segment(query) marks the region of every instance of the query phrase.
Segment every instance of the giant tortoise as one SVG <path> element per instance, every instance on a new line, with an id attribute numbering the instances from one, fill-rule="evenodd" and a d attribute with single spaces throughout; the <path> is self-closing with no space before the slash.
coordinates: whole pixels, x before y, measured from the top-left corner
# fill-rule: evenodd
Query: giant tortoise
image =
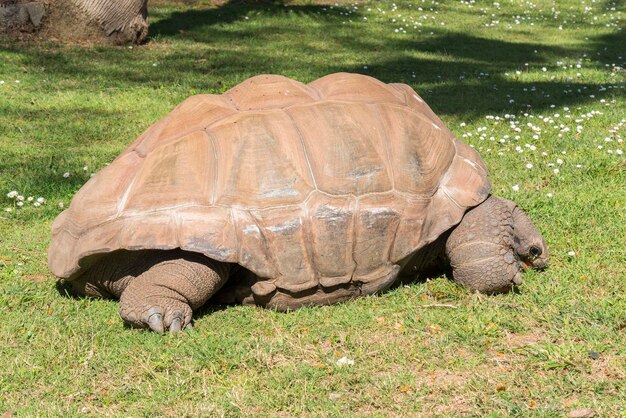
<path id="1" fill-rule="evenodd" d="M 409 85 L 387 84 L 367 76 L 339 72 L 305 84 L 275 74 L 252 77 L 221 95 L 202 94 L 190 97 L 154 125 L 79 190 L 71 204 L 55 221 L 49 253 L 49 269 L 79 295 L 119 298 L 122 319 L 133 326 L 175 332 L 191 325 L 192 312 L 210 300 L 257 305 L 285 311 L 305 305 L 329 304 L 387 289 L 401 277 L 413 277 L 437 265 L 449 265 L 455 281 L 475 292 L 502 293 L 521 283 L 521 270 L 546 267 L 548 252 L 544 240 L 525 213 L 512 202 L 490 195 L 491 186 L 484 163 L 475 150 L 459 141 Z"/>

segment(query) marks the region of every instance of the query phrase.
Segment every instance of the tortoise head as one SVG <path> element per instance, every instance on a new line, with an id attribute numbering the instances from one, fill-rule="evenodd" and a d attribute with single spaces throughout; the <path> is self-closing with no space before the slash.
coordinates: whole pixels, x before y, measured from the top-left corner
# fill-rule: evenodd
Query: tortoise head
<path id="1" fill-rule="evenodd" d="M 533 268 L 540 270 L 546 268 L 548 264 L 548 249 L 544 239 L 526 213 L 519 207 L 515 206 L 512 213 L 513 223 L 513 248 L 519 259 L 521 267 L 525 270 Z"/>
<path id="2" fill-rule="evenodd" d="M 483 203 L 467 212 L 460 223 L 451 233 L 446 243 L 446 254 L 452 267 L 454 280 L 472 290 L 490 294 L 505 292 L 522 283 L 522 271 L 531 268 L 542 269 L 548 266 L 548 250 L 544 239 L 527 215 L 513 202 L 490 195 Z"/>

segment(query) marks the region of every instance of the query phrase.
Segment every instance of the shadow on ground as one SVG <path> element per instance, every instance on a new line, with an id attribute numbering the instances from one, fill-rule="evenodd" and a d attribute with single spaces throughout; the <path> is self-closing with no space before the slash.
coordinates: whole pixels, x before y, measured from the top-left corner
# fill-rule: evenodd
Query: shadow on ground
<path id="1" fill-rule="evenodd" d="M 229 1 L 218 7 L 206 6 L 200 2 L 184 2 L 152 7 L 151 41 L 145 46 L 131 49 L 124 47 L 85 47 L 33 44 L 14 45 L 3 48 L 10 64 L 0 62 L 0 74 L 7 68 L 20 68 L 49 80 L 37 94 L 75 94 L 100 95 L 104 90 L 111 96 L 123 91 L 149 90 L 176 103 L 192 93 L 221 93 L 246 78 L 261 73 L 278 73 L 307 82 L 330 73 L 344 71 L 368 74 L 384 81 L 408 83 L 420 93 L 437 113 L 469 120 L 490 114 L 513 113 L 531 108 L 535 113 L 554 106 L 575 106 L 591 100 L 590 93 L 598 90 L 600 84 L 582 79 L 570 79 L 561 71 L 547 72 L 544 80 L 530 82 L 516 76 L 515 72 L 545 66 L 552 69 L 558 60 L 574 61 L 586 54 L 592 61 L 585 62 L 585 67 L 605 70 L 604 63 L 622 64 L 617 57 L 625 55 L 626 30 L 589 39 L 583 46 L 567 47 L 530 42 L 520 43 L 502 39 L 489 39 L 465 33 L 432 29 L 433 35 L 396 36 L 392 30 L 373 33 L 380 25 L 359 24 L 342 25 L 348 12 L 355 22 L 361 16 L 347 8 L 312 5 L 286 5 L 280 1 Z M 85 133 L 76 141 L 71 158 L 88 154 L 86 147 L 100 141 L 111 141 L 111 117 L 119 124 L 133 124 L 131 108 L 127 114 L 91 109 L 38 109 L 28 101 L 20 107 L 14 103 L 9 108 L 20 109 L 22 119 L 33 121 L 34 130 L 44 128 L 62 138 L 64 129 L 82 115 L 88 115 L 89 121 L 77 126 L 73 131 Z M 0 164 L 0 172 L 47 173 L 71 165 L 59 151 L 43 149 L 41 155 L 53 162 L 41 160 L 24 165 L 15 157 L 6 165 Z M 32 178 L 30 184 L 49 183 L 49 190 L 73 186 L 59 177 L 54 184 L 50 179 Z M 32 164 L 42 166 L 41 170 L 32 169 Z M 101 128 L 109 133 L 101 134 L 95 131 Z"/>
<path id="2" fill-rule="evenodd" d="M 221 92 L 247 77 L 262 73 L 275 73 L 293 76 L 305 82 L 333 72 L 344 71 L 364 73 L 388 82 L 406 82 L 422 94 L 437 112 L 478 116 L 496 111 L 532 108 L 539 109 L 553 105 L 573 105 L 589 100 L 586 90 L 596 89 L 598 84 L 558 77 L 538 82 L 525 82 L 515 78 L 515 72 L 554 66 L 559 59 L 574 60 L 586 53 L 595 60 L 614 60 L 625 42 L 623 31 L 589 40 L 589 51 L 537 43 L 522 43 L 478 37 L 464 33 L 435 30 L 432 35 L 416 34 L 413 38 L 368 33 L 369 25 L 356 24 L 347 29 L 337 7 L 330 13 L 325 5 L 287 6 L 279 1 L 254 2 L 230 1 L 218 7 L 182 4 L 173 9 L 155 7 L 152 13 L 156 21 L 151 27 L 152 42 L 137 51 L 124 48 L 70 48 L 12 47 L 9 51 L 19 54 L 24 67 L 46 68 L 46 73 L 67 79 L 77 76 L 94 80 L 93 88 L 139 87 L 166 88 L 174 84 L 183 84 L 191 94 L 198 92 Z M 164 53 L 161 45 L 177 41 L 177 46 Z M 296 25 L 300 19 L 314 19 L 315 25 Z M 255 24 L 240 23 L 249 15 Z M 354 64 L 354 56 L 362 57 L 362 63 Z M 158 67 L 152 67 L 152 61 L 158 61 Z M 67 83 L 68 90 L 76 87 Z M 602 66 L 600 61 L 590 65 Z M 302 27 L 309 32 L 302 35 Z"/>

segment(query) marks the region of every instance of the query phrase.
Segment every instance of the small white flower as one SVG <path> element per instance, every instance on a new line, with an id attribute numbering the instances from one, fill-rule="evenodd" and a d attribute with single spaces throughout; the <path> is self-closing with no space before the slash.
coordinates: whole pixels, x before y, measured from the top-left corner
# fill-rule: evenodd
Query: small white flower
<path id="1" fill-rule="evenodd" d="M 32 202 L 34 199 L 35 198 L 31 196 L 30 195 L 27 199 L 28 202 Z"/>
<path id="2" fill-rule="evenodd" d="M 548 71 L 547 70 L 547 68 L 546 67 L 542 67 L 541 71 L 542 70 L 544 72 Z"/>
<path id="3" fill-rule="evenodd" d="M 32 204 L 34 205 L 32 206 L 36 207 L 40 207 L 42 205 L 38 202 L 36 202 Z"/>
<path id="4" fill-rule="evenodd" d="M 623 153 L 624 152 L 620 149 L 617 149 L 615 152 L 617 153 L 615 154 L 622 155 Z"/>
<path id="5" fill-rule="evenodd" d="M 571 250 L 567 253 L 569 255 L 567 256 L 574 257 L 576 255 L 575 251 Z"/>
<path id="6" fill-rule="evenodd" d="M 43 204 L 45 201 L 46 200 L 42 197 L 38 197 L 40 198 L 37 198 L 37 203 Z"/>
<path id="7" fill-rule="evenodd" d="M 10 213 L 14 210 L 13 209 L 9 207 L 7 208 L 5 208 L 5 212 Z"/>
<path id="8" fill-rule="evenodd" d="M 16 203 L 18 207 L 22 207 L 24 204 L 24 202 L 23 201 L 19 201 Z"/>
<path id="9" fill-rule="evenodd" d="M 557 164 L 561 165 L 563 164 L 563 160 L 559 158 L 556 160 Z"/>
<path id="10" fill-rule="evenodd" d="M 552 193 L 548 193 L 547 192 L 546 197 L 551 198 L 553 197 L 553 194 Z"/>
<path id="11" fill-rule="evenodd" d="M 556 174 L 559 174 L 560 170 L 558 168 L 554 168 L 553 172 Z"/>
<path id="12" fill-rule="evenodd" d="M 512 190 L 516 192 L 518 192 L 520 188 L 518 184 L 516 184 L 512 186 Z"/>
<path id="13" fill-rule="evenodd" d="M 12 199 L 18 196 L 18 192 L 14 190 L 12 191 L 10 191 L 6 196 L 11 199 Z"/>
<path id="14" fill-rule="evenodd" d="M 532 163 L 528 163 L 527 165 L 526 163 L 526 167 L 527 169 L 531 169 L 533 168 L 533 164 Z"/>
<path id="15" fill-rule="evenodd" d="M 62 209 L 64 208 L 64 204 L 63 202 L 59 202 L 58 204 L 58 208 Z"/>
<path id="16" fill-rule="evenodd" d="M 87 171 L 88 170 L 88 166 L 85 165 L 83 168 L 83 171 Z"/>
<path id="17" fill-rule="evenodd" d="M 350 366 L 354 365 L 354 360 L 350 359 L 345 356 L 343 356 L 343 357 L 336 361 L 336 365 L 340 367 L 345 366 Z"/>
<path id="18" fill-rule="evenodd" d="M 65 172 L 63 175 L 64 178 L 68 178 L 70 177 L 70 173 L 69 172 Z"/>
<path id="19" fill-rule="evenodd" d="M 17 201 L 22 201 L 24 200 L 24 196 L 20 195 L 19 194 L 16 198 Z"/>

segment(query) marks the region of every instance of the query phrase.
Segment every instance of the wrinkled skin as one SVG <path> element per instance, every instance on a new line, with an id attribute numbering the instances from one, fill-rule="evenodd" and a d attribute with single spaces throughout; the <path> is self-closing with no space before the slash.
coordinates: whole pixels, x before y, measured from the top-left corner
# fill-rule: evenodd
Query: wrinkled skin
<path id="1" fill-rule="evenodd" d="M 548 250 L 544 239 L 525 213 L 512 202 L 491 195 L 486 201 L 466 213 L 460 224 L 453 230 L 446 243 L 446 254 L 452 268 L 454 280 L 473 291 L 489 294 L 505 292 L 522 283 L 522 271 L 530 268 L 541 269 L 547 267 L 548 257 Z"/>
<path id="2" fill-rule="evenodd" d="M 160 333 L 166 331 L 177 332 L 191 325 L 193 311 L 208 301 L 227 281 L 232 266 L 212 260 L 201 255 L 179 250 L 167 251 L 144 251 L 121 251 L 114 253 L 89 269 L 80 277 L 70 282 L 75 293 L 95 297 L 109 297 L 120 298 L 120 315 L 126 323 L 136 327 L 147 328 Z M 433 259 L 448 258 L 452 270 L 454 280 L 472 291 L 489 294 L 507 292 L 522 282 L 522 271 L 529 268 L 543 269 L 547 266 L 548 250 L 544 240 L 526 214 L 512 202 L 491 195 L 485 202 L 467 212 L 460 223 L 451 232 L 445 246 L 445 257 L 435 254 L 429 254 Z"/>

